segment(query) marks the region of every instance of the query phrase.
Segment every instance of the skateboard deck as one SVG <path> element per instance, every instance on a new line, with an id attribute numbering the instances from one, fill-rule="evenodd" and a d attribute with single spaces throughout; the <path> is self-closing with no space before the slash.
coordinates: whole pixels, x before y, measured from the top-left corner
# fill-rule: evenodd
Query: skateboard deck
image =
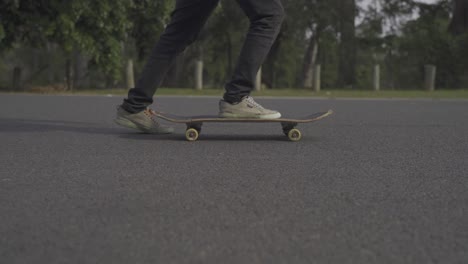
<path id="1" fill-rule="evenodd" d="M 181 116 L 160 112 L 155 112 L 156 116 L 164 120 L 175 123 L 186 124 L 187 127 L 185 135 L 188 141 L 196 141 L 200 134 L 203 123 L 212 123 L 217 122 L 221 123 L 225 122 L 230 123 L 280 123 L 284 134 L 292 141 L 298 141 L 302 139 L 302 134 L 300 130 L 296 128 L 300 123 L 311 123 L 322 119 L 332 114 L 332 109 L 325 112 L 319 112 L 300 118 L 292 118 L 284 117 L 277 119 L 265 119 L 243 118 L 224 118 L 214 115 L 186 116 Z"/>

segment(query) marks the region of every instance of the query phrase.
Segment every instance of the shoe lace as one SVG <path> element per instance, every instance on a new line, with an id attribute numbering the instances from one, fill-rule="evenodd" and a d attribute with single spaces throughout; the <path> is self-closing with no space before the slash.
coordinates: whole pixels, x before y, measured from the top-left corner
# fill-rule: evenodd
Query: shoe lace
<path id="1" fill-rule="evenodd" d="M 256 102 L 255 101 L 252 97 L 249 96 L 244 99 L 255 107 L 257 108 L 264 109 L 263 106 L 262 106 Z"/>
<path id="2" fill-rule="evenodd" d="M 158 124 L 158 123 L 156 119 L 156 115 L 155 111 L 150 108 L 148 108 L 144 110 L 145 115 L 147 115 L 154 123 Z"/>

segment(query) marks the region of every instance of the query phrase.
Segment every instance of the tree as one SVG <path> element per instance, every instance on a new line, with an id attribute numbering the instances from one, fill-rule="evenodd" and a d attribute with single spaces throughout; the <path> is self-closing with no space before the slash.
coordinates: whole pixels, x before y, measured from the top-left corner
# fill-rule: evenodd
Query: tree
<path id="1" fill-rule="evenodd" d="M 15 45 L 21 43 L 33 47 L 42 47 L 46 42 L 46 38 L 43 25 L 46 23 L 51 12 L 48 5 L 42 1 L 30 1 L 6 0 L 1 2 L 0 7 L 0 54 L 3 54 L 5 51 L 13 49 Z M 23 70 L 21 66 L 15 64 L 13 71 L 13 84 L 11 88 L 15 90 L 21 88 L 22 74 Z"/>
<path id="2" fill-rule="evenodd" d="M 339 18 L 340 47 L 339 50 L 339 70 L 338 87 L 354 87 L 356 83 L 356 54 L 357 48 L 355 27 L 356 11 L 356 0 L 342 0 L 340 5 L 338 6 Z"/>
<path id="3" fill-rule="evenodd" d="M 454 6 L 452 15 L 452 19 L 449 27 L 449 31 L 453 34 L 460 34 L 468 31 L 468 0 L 454 0 Z"/>
<path id="4" fill-rule="evenodd" d="M 282 0 L 287 16 L 277 39 L 263 66 L 263 83 L 268 87 L 312 87 L 315 65 L 322 64 L 322 87 L 337 87 L 368 88 L 371 82 L 372 67 L 378 60 L 382 67 L 383 82 L 390 88 L 414 87 L 420 82 L 423 64 L 431 63 L 438 64 L 439 87 L 460 87 L 464 83 L 462 70 L 468 60 L 466 48 L 467 34 L 462 34 L 467 28 L 467 0 L 454 0 L 453 19 L 449 15 L 451 11 L 450 0 L 440 0 L 433 4 L 427 4 L 414 0 L 372 0 L 373 6 L 366 5 L 367 9 L 359 9 L 364 0 Z M 2 0 L 0 4 L 0 52 L 4 54 L 1 62 L 0 81 L 10 83 L 11 76 L 4 77 L 14 66 L 11 57 L 16 51 L 20 62 L 26 60 L 24 74 L 32 82 L 43 84 L 48 80 L 61 82 L 66 78 L 69 88 L 74 86 L 74 80 L 80 79 L 79 68 L 89 77 L 82 78 L 92 82 L 94 87 L 117 85 L 123 74 L 123 63 L 130 59 L 137 59 L 137 71 L 143 65 L 167 23 L 174 0 L 100 0 Z M 223 0 L 209 20 L 198 41 L 184 52 L 170 72 L 164 84 L 181 87 L 192 86 L 194 61 L 202 59 L 206 62 L 203 73 L 206 86 L 221 87 L 232 72 L 236 57 L 242 45 L 249 22 L 234 0 Z M 40 71 L 48 65 L 46 76 Z M 448 34 L 447 27 L 455 35 Z M 40 49 L 48 50 L 41 53 Z"/>
<path id="5" fill-rule="evenodd" d="M 313 78 L 315 67 L 318 61 L 321 39 L 323 32 L 327 30 L 335 31 L 336 25 L 334 22 L 337 17 L 336 6 L 336 1 L 304 0 L 301 1 L 295 0 L 289 2 L 288 11 L 292 13 L 291 19 L 286 22 L 291 25 L 288 30 L 298 29 L 298 36 L 300 36 L 304 45 L 301 76 L 300 79 L 300 85 L 305 88 L 311 88 L 312 86 Z"/>
<path id="6" fill-rule="evenodd" d="M 46 26 L 45 24 L 47 38 L 52 42 L 56 43 L 65 50 L 70 57 L 67 64 L 74 60 L 71 56 L 74 50 L 79 50 L 85 52 L 90 58 L 90 66 L 95 67 L 106 75 L 107 83 L 106 87 L 110 85 L 116 80 L 121 79 L 122 57 L 122 42 L 131 26 L 127 13 L 131 5 L 131 1 L 115 1 L 109 0 L 103 1 L 81 0 L 74 0 L 70 1 L 49 1 L 51 8 L 55 13 L 55 18 L 51 17 Z M 66 79 L 70 79 L 69 75 Z"/>
<path id="7" fill-rule="evenodd" d="M 127 12 L 132 3 L 128 1 L 116 1 L 108 0 L 104 1 L 78 0 L 63 1 L 55 0 L 47 1 L 43 0 L 37 1 L 28 0 L 16 1 L 7 0 L 3 2 L 1 10 L 2 24 L 0 31 L 2 42 L 0 49 L 7 49 L 17 42 L 36 47 L 44 47 L 48 43 L 57 43 L 66 53 L 68 58 L 65 69 L 68 87 L 72 87 L 72 69 L 73 51 L 84 51 L 90 58 L 91 64 L 104 73 L 111 82 L 120 78 L 121 58 L 121 43 L 131 24 L 128 19 Z"/>
<path id="8" fill-rule="evenodd" d="M 167 0 L 161 0 L 157 1 L 151 0 L 134 0 L 128 11 L 129 20 L 133 23 L 130 32 L 130 36 L 134 39 L 138 59 L 142 61 L 146 59 L 147 56 L 151 51 L 158 39 L 168 21 L 170 11 L 173 5 L 173 1 Z"/>

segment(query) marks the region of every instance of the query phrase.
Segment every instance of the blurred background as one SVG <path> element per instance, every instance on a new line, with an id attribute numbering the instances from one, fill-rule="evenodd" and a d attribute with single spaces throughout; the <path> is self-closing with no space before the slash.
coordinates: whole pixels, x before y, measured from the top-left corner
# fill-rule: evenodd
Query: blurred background
<path id="1" fill-rule="evenodd" d="M 468 87 L 468 67 L 467 0 L 416 1 L 412 0 L 283 0 L 287 16 L 278 38 L 259 74 L 258 89 L 316 89 L 395 90 L 462 89 Z M 35 91 L 128 88 L 132 87 L 146 59 L 168 21 L 175 0 L 70 0 L 66 1 L 44 0 L 2 0 L 0 7 L 0 90 L 11 91 Z M 205 27 L 197 42 L 191 46 L 180 56 L 163 83 L 163 87 L 186 88 L 205 88 L 222 89 L 224 83 L 231 74 L 249 24 L 247 19 L 233 0 L 222 0 Z"/>

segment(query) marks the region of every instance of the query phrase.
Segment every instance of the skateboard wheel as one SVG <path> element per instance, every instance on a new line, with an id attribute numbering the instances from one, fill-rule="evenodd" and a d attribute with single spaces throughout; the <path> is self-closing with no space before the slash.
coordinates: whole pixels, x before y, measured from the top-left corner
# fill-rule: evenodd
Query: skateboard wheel
<path id="1" fill-rule="evenodd" d="M 289 139 L 289 140 L 294 141 L 296 142 L 301 140 L 302 136 L 301 132 L 299 131 L 301 130 L 295 129 L 291 129 L 288 133 L 287 135 Z"/>
<path id="2" fill-rule="evenodd" d="M 189 129 L 187 129 L 185 135 L 187 140 L 193 142 L 191 141 L 195 141 L 197 140 L 199 136 L 199 131 L 198 133 L 197 129 L 191 128 Z"/>

